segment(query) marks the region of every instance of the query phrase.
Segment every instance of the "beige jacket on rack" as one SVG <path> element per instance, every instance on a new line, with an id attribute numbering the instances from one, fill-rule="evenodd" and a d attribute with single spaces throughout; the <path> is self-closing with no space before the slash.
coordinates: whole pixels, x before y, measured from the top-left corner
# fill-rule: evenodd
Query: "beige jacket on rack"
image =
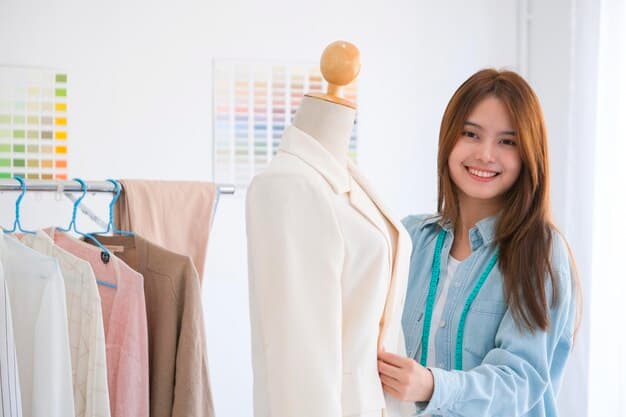
<path id="1" fill-rule="evenodd" d="M 412 415 L 413 405 L 384 397 L 377 369 L 377 350 L 382 345 L 386 351 L 405 354 L 401 323 L 411 248 L 410 238 L 400 223 L 392 219 L 354 166 L 343 167 L 312 137 L 292 126 L 285 131 L 279 151 L 267 169 L 253 180 L 247 195 L 247 226 L 255 417 L 333 417 L 348 416 L 371 417 Z M 394 254 L 385 223 L 391 224 L 397 246 Z"/>
<path id="2" fill-rule="evenodd" d="M 214 409 L 209 380 L 207 353 L 200 284 L 197 272 L 190 257 L 175 253 L 157 245 L 136 234 L 132 236 L 97 236 L 100 242 L 115 251 L 116 256 L 143 276 L 148 329 L 150 392 L 150 417 L 214 417 Z"/>

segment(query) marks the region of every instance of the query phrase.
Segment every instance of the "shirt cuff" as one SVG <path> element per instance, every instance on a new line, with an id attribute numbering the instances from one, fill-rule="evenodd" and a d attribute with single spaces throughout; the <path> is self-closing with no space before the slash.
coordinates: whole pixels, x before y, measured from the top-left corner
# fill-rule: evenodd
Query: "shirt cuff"
<path id="1" fill-rule="evenodd" d="M 437 368 L 427 368 L 432 372 L 434 381 L 434 387 L 433 394 L 430 401 L 420 402 L 415 402 L 417 412 L 417 416 L 422 416 L 432 414 L 441 414 L 447 411 L 454 403 L 457 399 L 459 394 L 459 382 L 457 373 L 453 371 L 448 371 Z"/>

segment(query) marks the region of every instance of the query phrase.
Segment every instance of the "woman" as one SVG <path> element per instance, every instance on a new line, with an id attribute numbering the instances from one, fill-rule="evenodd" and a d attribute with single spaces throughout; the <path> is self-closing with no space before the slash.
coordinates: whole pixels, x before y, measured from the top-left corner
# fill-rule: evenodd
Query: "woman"
<path id="1" fill-rule="evenodd" d="M 578 287 L 574 264 L 566 243 L 550 220 L 548 156 L 546 130 L 538 99 L 527 83 L 514 72 L 489 69 L 477 72 L 459 87 L 448 104 L 441 125 L 438 156 L 438 213 L 433 216 L 410 216 L 403 221 L 413 240 L 410 277 L 403 319 L 408 358 L 384 352 L 379 353 L 379 371 L 385 392 L 401 400 L 414 401 L 419 415 L 490 416 L 557 416 L 556 397 L 561 384 L 564 367 L 571 350 L 578 316 Z"/>

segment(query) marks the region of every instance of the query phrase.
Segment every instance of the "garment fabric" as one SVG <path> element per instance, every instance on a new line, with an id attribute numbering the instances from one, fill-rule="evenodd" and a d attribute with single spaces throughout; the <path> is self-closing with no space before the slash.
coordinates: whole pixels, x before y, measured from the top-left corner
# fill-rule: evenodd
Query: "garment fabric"
<path id="1" fill-rule="evenodd" d="M 22 401 L 19 380 L 19 375 L 15 345 L 9 292 L 7 286 L 4 276 L 4 269 L 0 261 L 0 416 L 5 417 L 22 417 Z"/>
<path id="2" fill-rule="evenodd" d="M 183 181 L 129 180 L 120 180 L 123 190 L 115 207 L 115 220 L 119 229 L 136 232 L 148 240 L 176 253 L 188 255 L 192 258 L 200 279 L 203 275 L 210 229 L 212 221 L 217 189 L 215 183 Z"/>
<path id="3" fill-rule="evenodd" d="M 143 276 L 147 314 L 150 375 L 150 417 L 214 417 L 214 410 L 209 380 L 208 365 L 200 283 L 197 272 L 190 257 L 172 252 L 135 234 L 135 236 L 100 236 L 99 241 L 106 246 L 117 250 L 116 255 Z"/>
<path id="4" fill-rule="evenodd" d="M 116 289 L 102 284 L 98 285 L 101 301 L 106 349 L 107 371 L 107 380 L 109 391 L 111 417 L 147 417 L 149 413 L 149 403 L 148 344 L 146 311 L 142 276 L 113 254 L 107 263 L 103 261 L 101 249 L 76 239 L 64 233 L 49 228 L 48 232 L 56 245 L 89 263 L 93 270 L 97 280 L 115 285 Z"/>
<path id="5" fill-rule="evenodd" d="M 491 271 L 470 308 L 466 320 L 462 350 L 463 370 L 453 370 L 458 326 L 463 307 L 481 274 L 495 253 L 495 233 L 498 215 L 479 221 L 469 232 L 472 254 L 460 264 L 450 285 L 441 319 L 447 324 L 435 333 L 436 366 L 429 367 L 434 377 L 434 392 L 431 401 L 416 403 L 417 415 L 452 415 L 462 417 L 515 416 L 536 417 L 557 417 L 556 398 L 560 388 L 565 365 L 571 351 L 576 311 L 572 280 L 572 265 L 566 244 L 557 232 L 552 235 L 551 264 L 559 283 L 559 297 L 549 310 L 549 330 L 532 332 L 520 329 L 516 323 L 504 297 L 502 274 L 497 266 Z M 447 264 L 454 237 L 451 222 L 442 223 L 436 216 L 428 215 L 408 216 L 403 222 L 412 238 L 413 247 L 406 305 L 402 321 L 405 334 L 408 355 L 419 361 L 425 308 L 437 236 L 443 228 L 446 233 L 440 260 L 442 267 Z M 553 289 L 547 276 L 546 281 L 547 300 L 552 300 Z"/>
<path id="6" fill-rule="evenodd" d="M 59 264 L 64 283 L 72 369 L 74 404 L 76 417 L 110 417 L 110 409 L 107 382 L 105 342 L 101 303 L 94 273 L 89 263 L 73 255 L 55 244 L 52 239 L 43 231 L 37 231 L 36 234 L 23 234 L 20 239 L 22 243 L 42 254 L 55 258 Z"/>
<path id="7" fill-rule="evenodd" d="M 57 260 L 41 254 L 19 242 L 16 238 L 0 233 L 0 262 L 3 266 L 10 298 L 21 391 L 23 415 L 29 417 L 63 417 L 74 416 L 71 357 L 68 334 L 65 291 L 62 275 Z"/>
<path id="8" fill-rule="evenodd" d="M 400 321 L 405 293 L 411 244 L 401 225 L 393 220 L 353 163 L 344 168 L 314 138 L 293 126 L 286 129 L 278 152 L 265 171 L 255 177 L 248 190 L 246 206 L 253 372 L 254 376 L 254 408 L 256 417 L 277 417 L 402 416 L 411 414 L 413 408 L 384 396 L 377 368 L 377 350 L 383 347 L 390 352 L 404 354 L 404 343 Z M 383 218 L 392 225 L 397 248 L 394 255 Z"/>

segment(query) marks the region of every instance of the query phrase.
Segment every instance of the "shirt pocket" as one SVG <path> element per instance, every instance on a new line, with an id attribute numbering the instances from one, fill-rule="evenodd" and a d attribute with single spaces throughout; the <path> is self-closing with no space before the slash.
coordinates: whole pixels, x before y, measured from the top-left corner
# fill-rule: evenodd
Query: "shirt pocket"
<path id="1" fill-rule="evenodd" d="M 402 323 L 406 347 L 406 352 L 408 357 L 415 358 L 417 354 L 419 354 L 421 348 L 424 312 L 422 311 L 417 311 L 412 314 L 403 316 Z"/>
<path id="2" fill-rule="evenodd" d="M 471 305 L 466 319 L 463 346 L 464 356 L 463 369 L 470 369 L 481 364 L 487 353 L 495 347 L 495 337 L 502 319 L 508 308 L 507 304 L 499 301 L 481 300 L 477 300 Z"/>

